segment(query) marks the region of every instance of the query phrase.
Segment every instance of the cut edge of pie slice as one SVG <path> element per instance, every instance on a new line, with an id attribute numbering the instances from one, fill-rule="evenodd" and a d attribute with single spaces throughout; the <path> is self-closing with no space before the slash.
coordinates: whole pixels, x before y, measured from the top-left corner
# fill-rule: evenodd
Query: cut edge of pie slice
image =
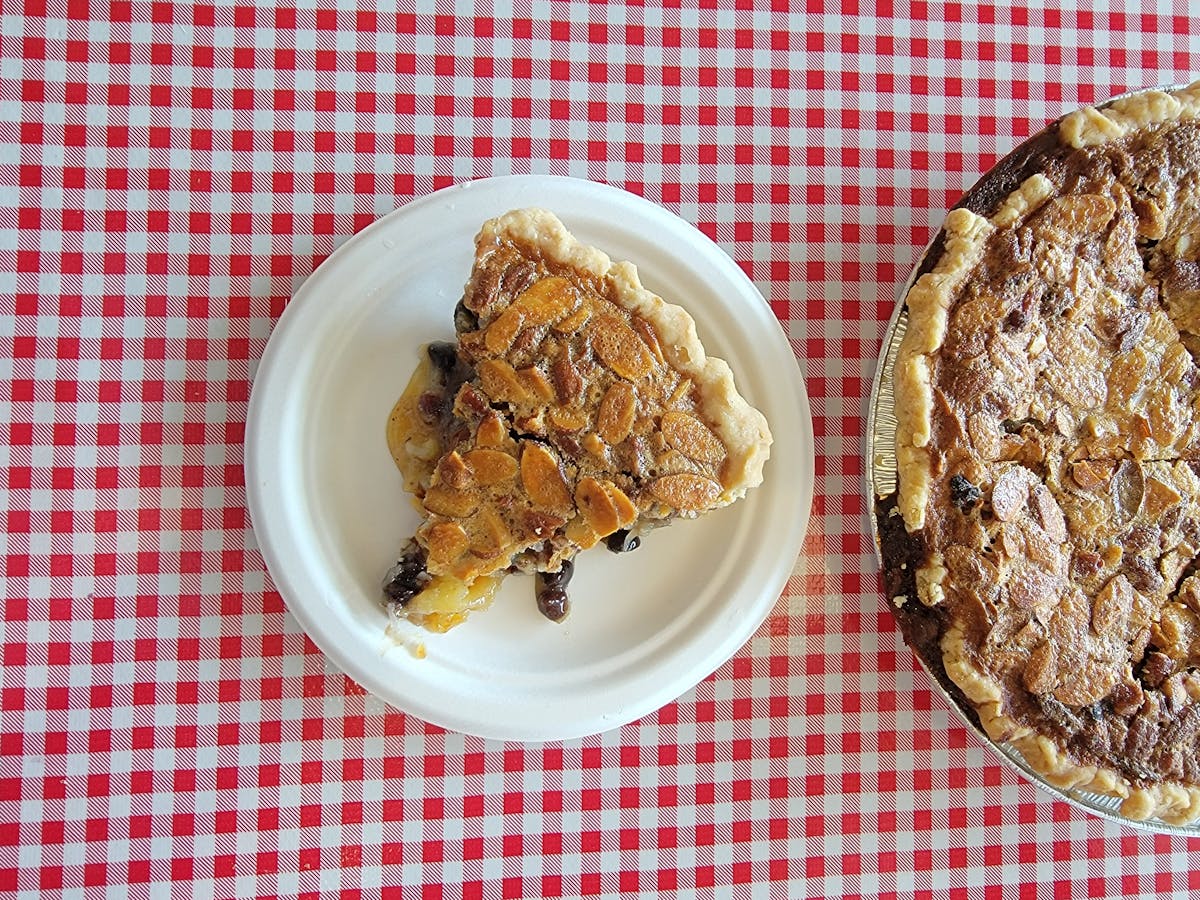
<path id="1" fill-rule="evenodd" d="M 643 287 L 635 267 L 578 242 L 552 212 L 536 208 L 515 210 L 484 223 L 476 239 L 474 266 L 455 315 L 458 344 L 431 344 L 389 419 L 387 442 L 424 519 L 384 585 L 398 615 L 430 630 L 443 631 L 460 624 L 471 610 L 487 605 L 506 571 L 545 572 L 538 605 L 550 619 L 566 612 L 565 586 L 575 554 L 613 535 L 662 524 L 730 504 L 761 483 L 772 440 L 766 418 L 739 394 L 729 365 L 705 352 L 690 314 Z"/>

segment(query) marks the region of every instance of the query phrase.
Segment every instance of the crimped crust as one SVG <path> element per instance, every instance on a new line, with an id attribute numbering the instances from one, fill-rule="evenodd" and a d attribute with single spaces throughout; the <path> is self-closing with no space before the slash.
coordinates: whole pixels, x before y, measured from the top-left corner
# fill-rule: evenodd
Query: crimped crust
<path id="1" fill-rule="evenodd" d="M 909 319 L 894 370 L 899 481 L 895 499 L 880 509 L 888 589 L 907 639 L 974 711 L 987 734 L 1016 748 L 1050 784 L 1120 797 L 1124 816 L 1185 824 L 1200 817 L 1200 575 L 1200 347 L 1200 82 L 1182 90 L 1146 92 L 1069 115 L 1013 153 L 951 212 L 906 300 Z"/>

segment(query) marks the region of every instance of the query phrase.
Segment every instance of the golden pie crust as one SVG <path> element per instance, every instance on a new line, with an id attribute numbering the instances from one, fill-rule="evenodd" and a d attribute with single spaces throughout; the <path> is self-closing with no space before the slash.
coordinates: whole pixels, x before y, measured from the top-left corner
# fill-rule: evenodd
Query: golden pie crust
<path id="1" fill-rule="evenodd" d="M 578 552 L 619 531 L 696 515 L 732 503 L 761 482 L 772 439 L 766 419 L 739 394 L 728 364 L 705 353 L 690 314 L 642 287 L 635 267 L 578 242 L 551 212 L 524 208 L 485 222 L 476 239 L 474 265 L 456 316 L 457 345 L 439 373 L 425 360 L 391 415 L 389 443 L 424 518 L 415 538 L 429 582 L 402 605 L 401 614 L 437 631 L 454 626 L 486 598 L 475 585 L 513 570 L 558 573 Z"/>
<path id="2" fill-rule="evenodd" d="M 898 491 L 878 509 L 887 589 L 905 637 L 993 739 L 1014 745 L 1051 784 L 1119 796 L 1124 816 L 1183 824 L 1200 818 L 1200 441 L 1200 87 L 1199 83 L 1179 90 L 1146 92 L 1070 114 L 1014 152 L 951 211 L 906 298 L 909 320 L 894 367 Z"/>

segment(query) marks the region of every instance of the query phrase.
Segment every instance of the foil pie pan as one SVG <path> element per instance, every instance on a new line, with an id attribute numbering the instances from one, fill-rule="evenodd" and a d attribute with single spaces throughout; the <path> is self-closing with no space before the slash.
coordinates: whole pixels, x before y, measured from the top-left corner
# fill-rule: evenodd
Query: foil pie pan
<path id="1" fill-rule="evenodd" d="M 883 563 L 881 538 L 876 511 L 878 501 L 896 492 L 897 479 L 895 398 L 893 390 L 894 364 L 908 324 L 906 297 L 914 282 L 941 255 L 940 224 L 934 238 L 921 254 L 913 270 L 898 292 L 896 307 L 885 331 L 867 408 L 865 452 L 867 514 L 879 564 Z M 1136 820 L 1120 814 L 1121 798 L 1092 792 L 1055 786 L 1029 765 L 1019 751 L 1007 743 L 994 741 L 981 727 L 974 711 L 944 673 L 937 671 L 918 653 L 914 653 L 934 686 L 967 727 L 1004 762 L 1049 795 L 1096 816 L 1137 829 L 1193 837 L 1200 836 L 1200 821 L 1187 825 L 1171 824 L 1156 818 Z M 1020 172 L 1056 123 L 1051 123 L 1012 151 L 970 189 L 962 202 L 977 194 L 1007 196 L 1015 186 L 1011 173 Z M 1172 85 L 1123 94 L 1096 106 L 1102 108 L 1120 99 L 1153 90 L 1171 90 L 1184 85 Z"/>

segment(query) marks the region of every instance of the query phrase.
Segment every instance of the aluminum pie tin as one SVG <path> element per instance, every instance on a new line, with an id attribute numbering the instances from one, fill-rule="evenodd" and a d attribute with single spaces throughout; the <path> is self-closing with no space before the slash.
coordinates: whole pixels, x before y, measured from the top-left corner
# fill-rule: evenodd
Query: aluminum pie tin
<path id="1" fill-rule="evenodd" d="M 893 387 L 894 365 L 908 324 L 907 295 L 935 251 L 943 226 L 939 225 L 933 239 L 920 255 L 911 273 L 898 291 L 896 306 L 884 334 L 867 408 L 864 450 L 865 458 L 867 515 L 878 562 L 883 565 L 881 538 L 876 511 L 877 502 L 896 491 L 897 477 L 895 397 Z M 936 689 L 969 730 L 1005 763 L 1050 796 L 1098 817 L 1139 830 L 1192 837 L 1200 836 L 1200 820 L 1189 825 L 1172 824 L 1153 817 L 1145 820 L 1132 819 L 1120 813 L 1121 798 L 1083 790 L 1055 786 L 1029 765 L 1022 754 L 1010 744 L 993 740 L 977 723 L 973 710 L 953 694 L 915 649 L 914 654 Z M 1028 157 L 1030 147 L 1050 132 L 1057 121 L 1025 141 L 980 178 L 967 196 L 989 180 L 997 168 Z M 1120 99 L 1149 91 L 1177 89 L 1181 84 L 1126 93 L 1097 105 L 1100 109 Z"/>

